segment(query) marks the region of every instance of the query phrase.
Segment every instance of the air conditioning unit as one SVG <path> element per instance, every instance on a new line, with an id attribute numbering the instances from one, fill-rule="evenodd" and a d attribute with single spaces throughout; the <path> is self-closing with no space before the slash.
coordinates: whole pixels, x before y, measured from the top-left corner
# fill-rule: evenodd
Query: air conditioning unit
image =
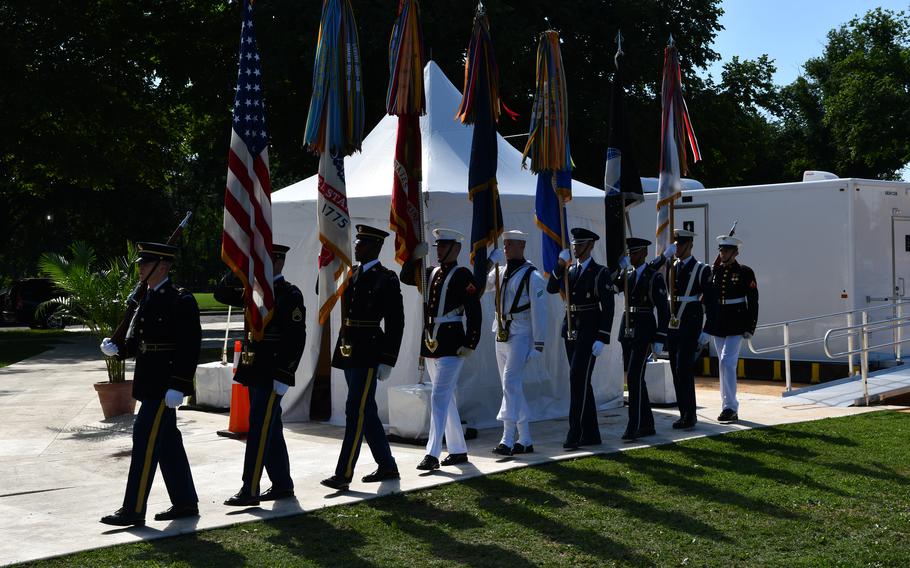
<path id="1" fill-rule="evenodd" d="M 813 181 L 828 180 L 839 179 L 839 177 L 833 173 L 822 171 L 808 170 L 804 172 L 802 181 L 805 182 Z"/>

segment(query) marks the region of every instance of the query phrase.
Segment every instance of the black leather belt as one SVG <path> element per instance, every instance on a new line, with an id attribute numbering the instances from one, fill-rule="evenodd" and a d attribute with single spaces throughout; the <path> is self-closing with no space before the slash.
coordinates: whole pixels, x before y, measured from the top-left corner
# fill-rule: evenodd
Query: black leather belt
<path id="1" fill-rule="evenodd" d="M 138 349 L 142 354 L 153 352 L 163 352 L 174 351 L 177 347 L 177 343 L 147 343 L 143 341 L 140 341 Z"/>
<path id="2" fill-rule="evenodd" d="M 631 313 L 653 313 L 653 306 L 649 307 L 640 307 L 632 306 L 628 308 Z"/>
<path id="3" fill-rule="evenodd" d="M 582 312 L 597 309 L 598 305 L 593 303 L 591 304 L 573 304 L 569 307 L 571 312 Z"/>
<path id="4" fill-rule="evenodd" d="M 362 320 L 357 320 L 346 318 L 344 321 L 344 325 L 348 327 L 357 328 L 367 328 L 380 327 L 380 321 Z"/>

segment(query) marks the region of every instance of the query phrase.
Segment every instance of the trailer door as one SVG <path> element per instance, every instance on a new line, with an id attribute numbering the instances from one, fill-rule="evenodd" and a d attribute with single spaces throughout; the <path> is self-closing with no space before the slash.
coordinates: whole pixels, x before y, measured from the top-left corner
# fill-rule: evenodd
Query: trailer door
<path id="1" fill-rule="evenodd" d="M 676 206 L 674 213 L 675 228 L 693 231 L 698 235 L 693 239 L 693 249 L 692 254 L 701 261 L 711 263 L 714 258 L 713 250 L 709 248 L 709 244 L 714 243 L 714 239 L 711 235 L 708 225 L 708 204 L 695 204 L 689 205 L 683 204 Z"/>
<path id="2" fill-rule="evenodd" d="M 903 300 L 907 293 L 906 285 L 910 280 L 910 217 L 900 216 L 892 216 L 892 267 L 891 290 L 889 296 L 895 301 Z"/>

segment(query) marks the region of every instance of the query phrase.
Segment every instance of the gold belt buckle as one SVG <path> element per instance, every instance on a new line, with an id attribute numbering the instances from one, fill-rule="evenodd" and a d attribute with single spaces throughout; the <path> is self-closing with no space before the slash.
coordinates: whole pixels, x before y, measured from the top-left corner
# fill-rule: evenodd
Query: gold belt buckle
<path id="1" fill-rule="evenodd" d="M 670 317 L 668 327 L 675 330 L 679 329 L 679 325 L 680 323 L 678 318 L 675 315 Z"/>
<path id="2" fill-rule="evenodd" d="M 634 338 L 634 328 L 630 327 L 626 327 L 624 330 L 624 337 L 628 339 L 630 339 Z"/>
<path id="3" fill-rule="evenodd" d="M 352 346 L 348 344 L 344 343 L 342 343 L 339 348 L 340 354 L 344 357 L 350 357 L 352 353 Z"/>
<path id="4" fill-rule="evenodd" d="M 255 357 L 255 353 L 246 351 L 241 352 L 241 365 L 249 365 L 253 363 Z"/>
<path id="5" fill-rule="evenodd" d="M 497 330 L 495 340 L 498 342 L 507 342 L 510 336 L 510 332 L 504 328 Z"/>
<path id="6" fill-rule="evenodd" d="M 438 347 L 439 343 L 436 339 L 428 336 L 423 340 L 428 350 L 432 353 L 434 353 Z"/>
<path id="7" fill-rule="evenodd" d="M 567 340 L 572 341 L 578 340 L 577 339 L 577 330 L 572 330 L 567 332 Z"/>

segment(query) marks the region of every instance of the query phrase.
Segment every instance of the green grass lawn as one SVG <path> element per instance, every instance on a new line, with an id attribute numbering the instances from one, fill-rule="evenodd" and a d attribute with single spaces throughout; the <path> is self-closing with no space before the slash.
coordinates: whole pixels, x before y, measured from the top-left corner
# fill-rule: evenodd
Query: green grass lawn
<path id="1" fill-rule="evenodd" d="M 0 330 L 0 368 L 4 367 L 34 356 L 50 349 L 63 338 L 74 338 L 77 334 L 61 330 L 18 330 Z"/>
<path id="2" fill-rule="evenodd" d="M 741 432 L 618 454 L 559 462 L 296 516 L 86 552 L 43 562 L 50 566 L 422 566 L 602 566 L 606 565 L 687 566 L 910 566 L 910 413 L 878 412 L 864 415 Z M 325 491 L 319 487 L 297 487 L 297 491 Z"/>
<path id="3" fill-rule="evenodd" d="M 200 311 L 227 311 L 228 306 L 215 300 L 212 293 L 193 293 L 199 307 Z"/>

